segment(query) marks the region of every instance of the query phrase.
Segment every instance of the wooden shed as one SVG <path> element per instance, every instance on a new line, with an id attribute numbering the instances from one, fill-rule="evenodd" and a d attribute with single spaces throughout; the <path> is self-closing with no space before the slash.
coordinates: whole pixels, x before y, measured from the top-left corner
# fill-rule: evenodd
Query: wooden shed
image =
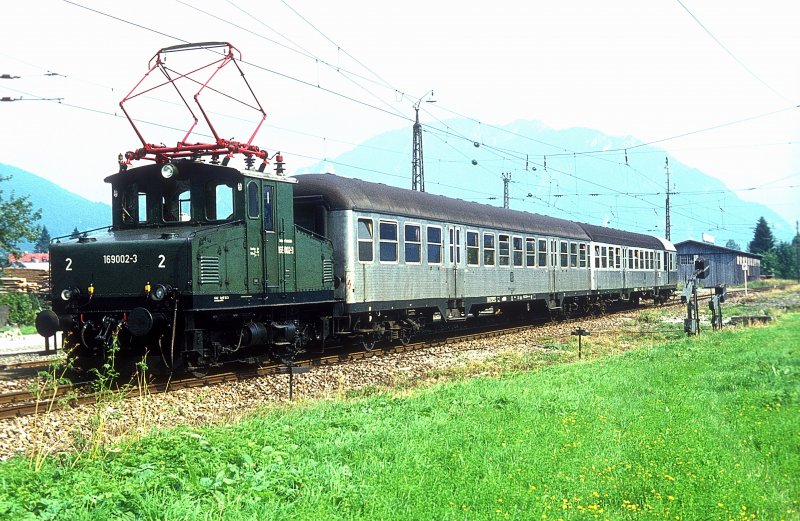
<path id="1" fill-rule="evenodd" d="M 694 263 L 697 257 L 702 257 L 710 267 L 706 278 L 699 281 L 701 287 L 744 285 L 746 275 L 748 281 L 759 280 L 761 273 L 760 263 L 762 256 L 695 240 L 688 240 L 674 244 L 678 254 L 678 272 L 679 280 L 685 281 L 689 279 L 694 271 Z"/>

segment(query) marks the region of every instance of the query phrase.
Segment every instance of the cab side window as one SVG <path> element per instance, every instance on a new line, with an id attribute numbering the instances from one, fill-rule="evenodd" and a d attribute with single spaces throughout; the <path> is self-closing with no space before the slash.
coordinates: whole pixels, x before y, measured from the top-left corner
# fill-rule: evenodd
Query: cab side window
<path id="1" fill-rule="evenodd" d="M 264 231 L 274 231 L 274 211 L 273 188 L 272 186 L 266 185 L 263 189 L 263 206 L 264 210 L 263 213 Z"/>
<path id="2" fill-rule="evenodd" d="M 210 221 L 225 220 L 233 219 L 233 202 L 234 191 L 233 186 L 219 181 L 210 181 L 206 184 L 205 191 L 205 218 Z"/>
<path id="3" fill-rule="evenodd" d="M 260 213 L 259 210 L 259 188 L 257 183 L 253 181 L 248 183 L 247 189 L 248 209 L 248 217 L 252 219 L 258 218 Z"/>
<path id="4" fill-rule="evenodd" d="M 162 200 L 162 204 L 163 218 L 164 222 L 185 222 L 190 221 L 192 217 L 191 208 L 190 185 L 189 180 L 178 180 L 165 188 L 164 194 Z"/>

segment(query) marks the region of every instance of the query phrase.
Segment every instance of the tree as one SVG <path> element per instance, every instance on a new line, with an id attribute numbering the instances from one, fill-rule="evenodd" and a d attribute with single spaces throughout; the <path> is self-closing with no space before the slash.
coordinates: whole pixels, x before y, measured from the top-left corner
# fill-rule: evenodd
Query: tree
<path id="1" fill-rule="evenodd" d="M 39 253 L 47 253 L 49 250 L 49 245 L 51 238 L 46 226 L 43 226 L 40 236 L 34 246 L 34 252 Z"/>
<path id="2" fill-rule="evenodd" d="M 742 251 L 740 246 L 735 240 L 731 239 L 729 239 L 726 243 L 725 247 L 730 249 Z"/>
<path id="3" fill-rule="evenodd" d="M 36 222 L 41 218 L 41 210 L 34 210 L 32 205 L 27 196 L 17 197 L 12 192 L 10 197 L 4 199 L 2 190 L 0 190 L 0 258 L 7 259 L 9 253 L 19 257 L 20 253 L 18 243 L 24 240 L 33 241 L 37 239 L 40 232 Z M 0 176 L 0 182 L 9 180 L 11 176 Z"/>
<path id="4" fill-rule="evenodd" d="M 757 254 L 761 254 L 773 251 L 775 244 L 775 240 L 771 230 L 764 216 L 760 217 L 754 230 L 753 240 L 749 243 L 748 248 L 749 252 Z"/>
<path id="5" fill-rule="evenodd" d="M 797 250 L 790 242 L 781 242 L 775 249 L 776 261 L 777 259 L 776 275 L 781 278 L 789 279 L 797 277 Z"/>

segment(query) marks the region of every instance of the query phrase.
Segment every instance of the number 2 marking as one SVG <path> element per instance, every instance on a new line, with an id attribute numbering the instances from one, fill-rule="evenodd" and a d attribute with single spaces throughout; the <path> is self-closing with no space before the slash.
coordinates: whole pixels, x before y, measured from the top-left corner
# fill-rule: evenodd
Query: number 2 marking
<path id="1" fill-rule="evenodd" d="M 72 262 L 73 262 L 71 258 L 66 258 L 66 267 L 65 271 L 72 271 Z"/>
<path id="2" fill-rule="evenodd" d="M 161 254 L 157 256 L 160 260 L 159 265 L 158 263 L 158 268 L 162 268 L 160 269 L 166 268 L 165 264 L 165 255 Z"/>

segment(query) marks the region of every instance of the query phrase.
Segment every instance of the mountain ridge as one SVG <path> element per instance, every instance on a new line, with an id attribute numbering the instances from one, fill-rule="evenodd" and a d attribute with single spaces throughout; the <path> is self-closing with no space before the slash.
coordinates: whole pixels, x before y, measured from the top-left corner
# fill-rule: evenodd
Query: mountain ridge
<path id="1" fill-rule="evenodd" d="M 105 203 L 91 201 L 35 174 L 13 166 L 0 163 L 0 176 L 11 178 L 0 183 L 0 189 L 5 197 L 12 195 L 18 197 L 27 195 L 34 209 L 41 209 L 42 217 L 37 224 L 47 227 L 49 235 L 53 238 L 70 234 L 76 227 L 82 231 L 111 225 L 111 206 Z M 32 248 L 32 243 L 23 242 L 19 245 L 29 252 Z"/>
<path id="2" fill-rule="evenodd" d="M 701 240 L 703 233 L 716 235 L 719 245 L 731 239 L 744 248 L 751 239 L 758 217 L 765 216 L 777 237 L 792 237 L 794 228 L 768 206 L 742 200 L 719 179 L 683 163 L 664 150 L 646 144 L 632 136 L 610 136 L 594 129 L 579 127 L 555 130 L 538 121 L 519 119 L 503 126 L 488 125 L 465 119 L 453 119 L 423 125 L 423 146 L 426 190 L 455 198 L 503 205 L 503 172 L 510 173 L 510 208 L 665 237 L 666 160 L 670 169 L 671 237 L 674 243 L 689 239 Z M 342 154 L 302 169 L 297 173 L 328 172 L 410 188 L 412 133 L 410 129 L 400 129 L 383 133 Z"/>

